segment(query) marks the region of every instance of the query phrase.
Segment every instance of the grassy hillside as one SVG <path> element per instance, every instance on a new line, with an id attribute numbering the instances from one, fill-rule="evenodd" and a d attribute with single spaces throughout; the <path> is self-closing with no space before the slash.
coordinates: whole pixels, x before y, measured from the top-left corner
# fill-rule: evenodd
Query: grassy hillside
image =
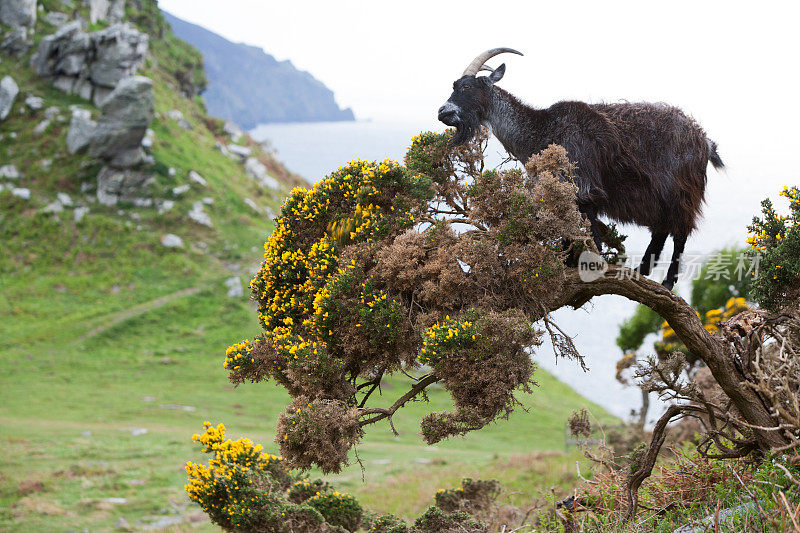
<path id="1" fill-rule="evenodd" d="M 180 89 L 188 77 L 200 80 L 197 52 L 172 36 L 154 6 L 145 2 L 143 11 L 129 9 L 129 16 L 151 33 L 151 55 L 141 73 L 155 80 L 154 197 L 175 200 L 174 208 L 159 215 L 157 208 L 105 207 L 91 201 L 99 165 L 84 155 L 69 156 L 65 143 L 70 104 L 91 108 L 91 104 L 56 90 L 28 70 L 28 58 L 2 58 L 0 76 L 12 75 L 22 90 L 10 117 L 0 124 L 0 162 L 15 164 L 24 176 L 12 185 L 31 189 L 31 200 L 18 199 L 7 190 L 0 192 L 0 405 L 0 530 L 17 531 L 109 530 L 150 525 L 210 529 L 201 510 L 191 505 L 183 490 L 185 461 L 202 459 L 190 436 L 202 429 L 203 420 L 226 423 L 231 437 L 247 436 L 270 447 L 277 417 L 288 401 L 282 389 L 268 385 L 231 387 L 222 366 L 226 346 L 257 331 L 256 315 L 247 298 L 228 298 L 224 280 L 238 275 L 246 285 L 273 222 L 244 203 L 246 197 L 276 213 L 288 188 L 300 182 L 251 141 L 246 141 L 286 188 L 275 193 L 261 188 L 244 173 L 242 165 L 214 148 L 217 141 L 229 142 L 219 122 L 207 116 L 200 100 L 184 96 Z M 444 409 L 448 396 L 439 389 L 430 395 L 431 405 L 414 403 L 394 419 L 401 436 L 395 438 L 387 427 L 374 427 L 358 450 L 365 472 L 356 464 L 332 480 L 376 510 L 408 514 L 426 508 L 436 487 L 455 486 L 462 475 L 495 476 L 521 492 L 513 497 L 520 502 L 534 498 L 542 488 L 574 481 L 574 456 L 528 454 L 562 449 L 564 420 L 573 409 L 588 406 L 585 400 L 541 370 L 536 376 L 541 386 L 508 421 L 434 448 L 424 446 L 417 434 L 419 417 L 430 409 Z M 76 204 L 89 207 L 89 213 L 77 223 L 70 207 L 57 215 L 43 212 L 59 191 L 68 193 Z M 194 201 L 211 198 L 205 208 L 215 227 L 198 226 L 186 216 Z M 170 189 L 187 183 L 189 170 L 197 171 L 209 182 L 206 188 L 193 183 L 187 194 L 173 199 Z M 48 108 L 54 105 L 67 121 L 54 121 L 43 134 L 33 133 Z M 22 104 L 28 93 L 45 98 L 45 108 L 31 112 Z M 165 248 L 159 241 L 166 232 L 182 237 L 185 248 Z M 193 127 L 185 131 L 166 112 L 178 109 Z M 35 36 L 38 40 L 55 29 L 40 19 Z M 400 380 L 387 384 L 388 393 L 405 386 Z M 42 2 L 49 9 L 57 9 L 61 1 Z"/>

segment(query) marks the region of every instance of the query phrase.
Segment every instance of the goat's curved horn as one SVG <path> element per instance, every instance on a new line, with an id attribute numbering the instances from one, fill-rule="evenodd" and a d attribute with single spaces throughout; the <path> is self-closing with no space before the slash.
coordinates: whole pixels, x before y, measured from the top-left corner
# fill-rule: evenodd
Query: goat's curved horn
<path id="1" fill-rule="evenodd" d="M 462 75 L 463 76 L 469 75 L 473 76 L 477 74 L 487 61 L 491 58 L 502 53 L 512 53 L 523 56 L 522 53 L 513 49 L 507 48 L 494 48 L 480 54 L 472 61 Z"/>

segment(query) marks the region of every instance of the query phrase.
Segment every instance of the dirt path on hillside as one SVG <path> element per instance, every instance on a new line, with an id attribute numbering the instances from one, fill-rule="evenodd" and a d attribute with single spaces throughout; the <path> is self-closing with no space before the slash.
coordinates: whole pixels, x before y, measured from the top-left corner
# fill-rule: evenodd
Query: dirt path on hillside
<path id="1" fill-rule="evenodd" d="M 106 331 L 120 323 L 163 306 L 178 299 L 194 295 L 200 291 L 200 287 L 192 287 L 175 292 L 157 299 L 142 303 L 114 314 L 103 324 L 94 328 L 76 340 L 76 343 L 82 342 L 98 335 Z"/>

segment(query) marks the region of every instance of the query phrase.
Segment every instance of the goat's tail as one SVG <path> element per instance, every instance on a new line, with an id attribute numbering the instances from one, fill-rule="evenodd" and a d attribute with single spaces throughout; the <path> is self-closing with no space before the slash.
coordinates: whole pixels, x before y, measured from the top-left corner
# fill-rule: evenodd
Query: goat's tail
<path id="1" fill-rule="evenodd" d="M 722 160 L 717 151 L 717 144 L 713 141 L 709 139 L 705 139 L 708 145 L 709 153 L 709 160 L 712 164 L 714 168 L 718 170 L 724 168 L 724 164 Z"/>

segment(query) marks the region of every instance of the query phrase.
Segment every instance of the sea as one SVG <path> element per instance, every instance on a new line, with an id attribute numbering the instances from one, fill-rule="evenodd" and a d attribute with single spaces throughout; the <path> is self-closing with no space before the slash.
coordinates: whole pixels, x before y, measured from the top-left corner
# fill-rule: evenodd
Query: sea
<path id="1" fill-rule="evenodd" d="M 678 293 L 688 299 L 690 279 L 696 276 L 700 267 L 714 251 L 727 246 L 744 246 L 748 225 L 760 210 L 760 200 L 770 196 L 780 209 L 786 209 L 786 202 L 778 198 L 778 192 L 786 185 L 800 184 L 800 178 L 777 154 L 793 154 L 796 149 L 790 139 L 752 142 L 745 131 L 737 131 L 735 125 L 712 138 L 720 144 L 719 151 L 727 167 L 720 173 L 709 166 L 706 202 L 703 221 L 687 243 L 682 277 L 677 286 Z M 441 131 L 444 126 L 434 121 L 356 121 L 352 122 L 268 124 L 257 127 L 250 134 L 257 140 L 270 142 L 277 152 L 277 157 L 292 171 L 314 183 L 352 159 L 381 160 L 388 158 L 401 161 L 411 138 L 422 131 Z M 602 295 L 579 310 L 562 309 L 551 315 L 559 327 L 571 335 L 589 370 L 584 372 L 576 362 L 557 358 L 548 342 L 537 348 L 533 356 L 536 363 L 584 396 L 621 418 L 627 418 L 641 406 L 641 393 L 634 387 L 624 386 L 615 379 L 616 363 L 622 355 L 615 342 L 620 324 L 633 313 L 636 304 L 622 297 Z M 627 235 L 626 248 L 632 258 L 641 257 L 649 241 L 649 231 L 635 226 L 621 226 L 621 232 Z M 500 165 L 507 157 L 501 145 L 492 138 L 487 151 L 487 160 L 490 167 Z M 653 396 L 648 419 L 650 423 L 658 417 L 664 406 Z M 662 256 L 662 262 L 672 256 L 669 240 Z M 664 266 L 652 274 L 653 279 L 663 280 Z M 646 355 L 656 336 L 651 336 L 641 354 Z"/>

